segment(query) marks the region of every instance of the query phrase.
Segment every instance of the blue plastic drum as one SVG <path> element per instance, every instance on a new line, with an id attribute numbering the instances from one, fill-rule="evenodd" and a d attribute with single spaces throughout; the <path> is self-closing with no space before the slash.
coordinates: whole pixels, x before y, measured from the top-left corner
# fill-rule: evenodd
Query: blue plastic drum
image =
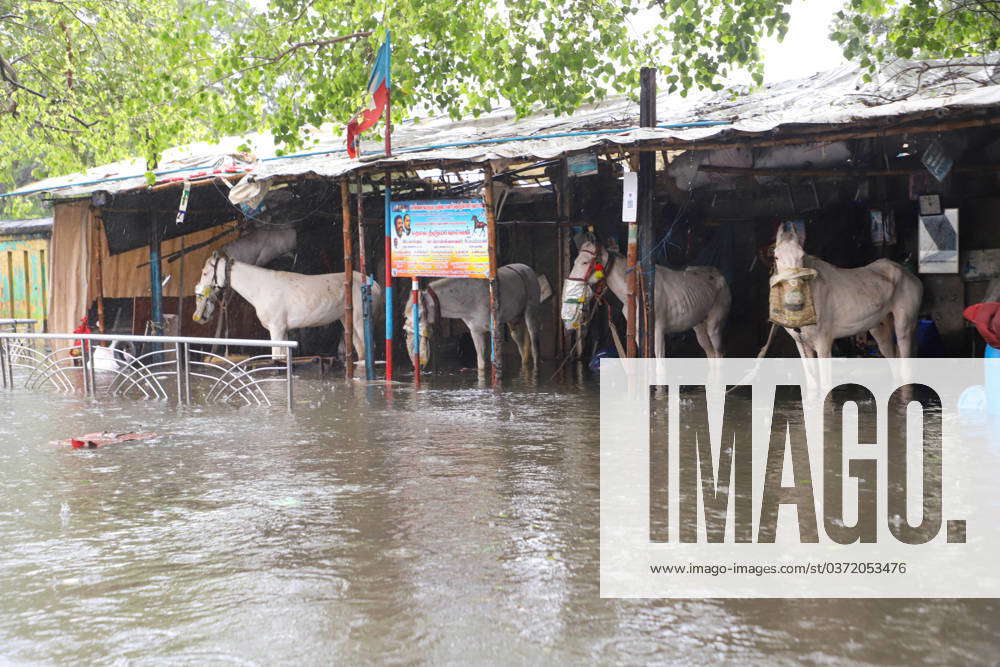
<path id="1" fill-rule="evenodd" d="M 987 409 L 988 414 L 993 415 L 1000 415 L 1000 350 L 987 344 L 985 352 L 985 378 Z"/>

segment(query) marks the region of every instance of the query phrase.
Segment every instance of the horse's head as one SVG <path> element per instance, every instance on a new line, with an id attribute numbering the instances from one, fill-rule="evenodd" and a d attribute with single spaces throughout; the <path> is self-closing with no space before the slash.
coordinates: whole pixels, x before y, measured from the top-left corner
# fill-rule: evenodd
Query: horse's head
<path id="1" fill-rule="evenodd" d="M 439 313 L 435 298 L 425 290 L 419 290 L 416 307 L 419 318 L 420 356 L 420 368 L 425 367 L 430 359 L 432 334 L 437 324 Z M 407 302 L 404 311 L 404 323 L 403 328 L 406 334 L 406 342 L 407 350 L 414 367 L 417 365 L 413 315 L 414 307 L 411 302 Z"/>
<path id="2" fill-rule="evenodd" d="M 593 286 L 605 279 L 604 268 L 609 258 L 608 251 L 599 244 L 593 235 L 585 234 L 577 237 L 578 254 L 569 275 L 564 282 L 562 317 L 566 330 L 578 329 L 582 323 L 584 307 L 593 294 Z"/>
<path id="3" fill-rule="evenodd" d="M 217 252 L 213 252 L 204 265 L 199 281 L 195 287 L 196 306 L 192 319 L 197 322 L 207 322 L 211 320 L 214 314 L 215 306 L 219 291 L 228 284 L 228 271 L 230 267 L 231 261 L 223 255 Z"/>
<path id="4" fill-rule="evenodd" d="M 777 271 L 795 268 L 802 268 L 804 259 L 806 253 L 803 248 L 805 239 L 803 234 L 799 232 L 793 223 L 784 223 L 778 228 L 774 253 Z"/>

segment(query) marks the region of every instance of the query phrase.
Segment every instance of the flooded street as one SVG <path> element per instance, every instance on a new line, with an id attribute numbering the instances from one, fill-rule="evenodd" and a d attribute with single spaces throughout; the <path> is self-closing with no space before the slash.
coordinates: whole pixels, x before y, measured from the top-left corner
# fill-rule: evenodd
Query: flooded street
<path id="1" fill-rule="evenodd" d="M 401 662 L 468 663 L 688 662 L 829 663 L 987 663 L 1000 656 L 1000 605 L 995 601 L 927 600 L 601 600 L 598 585 L 598 381 L 530 386 L 512 377 L 502 393 L 475 388 L 474 375 L 455 374 L 430 378 L 426 390 L 398 386 L 389 401 L 383 386 L 334 379 L 298 381 L 294 415 L 280 408 L 176 407 L 168 403 L 71 397 L 20 390 L 0 393 L 0 611 L 0 658 L 17 663 L 117 664 Z M 99 430 L 158 432 L 160 438 L 85 451 L 56 446 L 49 441 Z"/>

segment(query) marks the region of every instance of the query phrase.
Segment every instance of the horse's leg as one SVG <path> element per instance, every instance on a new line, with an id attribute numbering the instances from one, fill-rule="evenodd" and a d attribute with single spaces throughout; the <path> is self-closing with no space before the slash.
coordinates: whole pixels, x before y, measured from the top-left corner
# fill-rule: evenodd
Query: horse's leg
<path id="1" fill-rule="evenodd" d="M 271 340 L 276 341 L 286 340 L 287 330 L 283 325 L 276 325 L 268 326 Z M 288 348 L 276 347 L 272 347 L 272 357 L 277 358 L 284 358 L 288 353 Z"/>
<path id="2" fill-rule="evenodd" d="M 913 340 L 916 324 L 916 320 L 908 314 L 901 314 L 898 316 L 894 315 L 894 325 L 898 348 L 898 355 L 902 358 L 909 358 L 913 356 L 912 352 Z"/>
<path id="3" fill-rule="evenodd" d="M 654 327 L 654 353 L 656 358 L 661 359 L 666 358 L 666 327 L 656 324 Z"/>
<path id="4" fill-rule="evenodd" d="M 709 335 L 707 322 L 704 321 L 694 327 L 694 329 L 699 344 L 705 352 L 707 358 L 714 358 L 718 356 L 717 352 Z"/>
<path id="5" fill-rule="evenodd" d="M 811 361 L 816 357 L 813 348 L 802 338 L 800 334 L 796 334 L 792 330 L 786 329 L 793 339 L 799 352 L 802 361 L 807 387 L 812 387 L 816 385 L 818 379 L 814 375 L 815 364 Z"/>
<path id="6" fill-rule="evenodd" d="M 728 313 L 728 307 L 726 308 L 713 308 L 710 312 L 707 321 L 707 332 L 715 352 L 716 358 L 722 358 L 724 355 L 724 350 L 722 334 L 725 323 Z"/>
<path id="7" fill-rule="evenodd" d="M 530 345 L 531 363 L 536 370 L 539 362 L 538 343 L 539 325 L 537 312 L 530 308 L 525 317 L 526 327 L 529 338 Z"/>
<path id="8" fill-rule="evenodd" d="M 813 341 L 813 345 L 817 360 L 820 381 L 819 390 L 819 397 L 824 397 L 828 391 L 832 389 L 832 372 L 831 365 L 832 349 L 833 339 L 822 338 Z"/>
<path id="9" fill-rule="evenodd" d="M 481 375 L 485 373 L 486 365 L 485 343 L 486 335 L 486 331 L 478 330 L 474 330 L 470 327 L 470 332 L 476 352 L 477 362 L 477 369 Z"/>
<path id="10" fill-rule="evenodd" d="M 880 352 L 884 358 L 895 358 L 898 352 L 892 338 L 893 333 L 891 324 L 888 317 L 868 331 L 876 341 Z"/>
<path id="11" fill-rule="evenodd" d="M 519 354 L 521 358 L 522 366 L 527 366 L 529 361 L 528 356 L 528 351 L 526 343 L 526 327 L 523 320 L 519 320 L 508 324 L 513 339 L 518 349 Z"/>

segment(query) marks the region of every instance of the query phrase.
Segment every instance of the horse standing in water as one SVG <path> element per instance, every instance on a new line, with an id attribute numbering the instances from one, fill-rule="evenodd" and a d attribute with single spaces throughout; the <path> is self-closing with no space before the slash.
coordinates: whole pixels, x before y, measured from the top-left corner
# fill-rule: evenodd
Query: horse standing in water
<path id="1" fill-rule="evenodd" d="M 654 303 L 654 340 L 655 356 L 663 359 L 666 355 L 665 338 L 667 334 L 694 329 L 699 344 L 709 358 L 723 357 L 722 331 L 731 305 L 730 290 L 725 279 L 716 268 L 705 266 L 692 266 L 682 271 L 656 265 Z M 605 281 L 607 286 L 623 304 L 627 304 L 628 289 L 625 260 L 619 255 L 599 246 L 591 234 L 576 239 L 579 250 L 576 260 L 564 286 L 564 303 L 568 291 L 573 289 L 573 283 L 581 283 L 593 287 Z M 575 328 L 574 322 L 563 317 L 568 330 Z M 588 293 L 576 302 L 582 306 L 589 297 Z"/>
<path id="2" fill-rule="evenodd" d="M 309 275 L 265 269 L 232 259 L 216 252 L 207 260 L 196 289 L 196 307 L 193 320 L 210 319 L 219 291 L 228 285 L 253 306 L 263 327 L 269 331 L 272 340 L 285 340 L 290 329 L 323 326 L 337 320 L 344 321 L 345 313 L 344 293 L 345 273 Z M 364 358 L 364 326 L 362 308 L 354 308 L 354 344 L 359 358 Z M 360 273 L 354 271 L 353 296 L 355 303 L 361 303 L 361 284 L 364 279 Z M 378 312 L 382 302 L 381 287 L 372 284 L 372 312 Z M 280 357 L 286 355 L 286 349 L 274 347 L 271 356 Z"/>
<path id="3" fill-rule="evenodd" d="M 782 225 L 778 230 L 775 247 L 776 277 L 805 270 L 815 271 L 815 277 L 810 280 L 816 317 L 815 324 L 785 329 L 795 342 L 803 359 L 830 357 L 834 339 L 870 332 L 882 354 L 886 358 L 911 357 L 914 333 L 922 298 L 922 282 L 898 263 L 882 258 L 860 268 L 847 269 L 836 267 L 803 251 L 803 239 L 793 226 Z"/>
<path id="4" fill-rule="evenodd" d="M 486 334 L 490 331 L 489 288 L 488 281 L 474 278 L 444 278 L 432 282 L 419 293 L 418 304 L 421 344 L 421 367 L 427 363 L 434 329 L 442 318 L 461 319 L 469 329 L 475 347 L 479 372 L 484 373 L 486 366 Z M 531 361 L 537 368 L 538 356 L 538 337 L 540 330 L 540 289 L 539 278 L 531 268 L 523 264 L 509 264 L 497 269 L 499 297 L 498 319 L 500 324 L 508 324 L 518 347 L 523 366 L 527 367 Z M 415 365 L 412 306 L 407 303 L 404 320 L 408 351 Z"/>

